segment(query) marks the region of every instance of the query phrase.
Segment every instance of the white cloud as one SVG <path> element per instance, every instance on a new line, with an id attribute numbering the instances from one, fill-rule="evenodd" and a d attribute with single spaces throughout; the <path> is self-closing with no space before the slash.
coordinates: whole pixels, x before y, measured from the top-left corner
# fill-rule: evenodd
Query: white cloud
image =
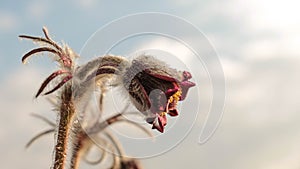
<path id="1" fill-rule="evenodd" d="M 86 10 L 94 8 L 98 5 L 95 5 L 100 1 L 94 0 L 76 0 L 76 5 L 80 7 L 82 9 L 88 9 Z"/>
<path id="2" fill-rule="evenodd" d="M 52 4 L 46 1 L 35 1 L 31 3 L 28 3 L 27 10 L 26 8 L 27 12 L 26 13 L 30 15 L 28 16 L 32 19 L 36 20 L 40 20 L 46 17 L 50 10 Z"/>
<path id="3" fill-rule="evenodd" d="M 239 55 L 239 57 L 245 57 L 250 60 L 262 60 L 280 56 L 287 57 L 298 57 L 300 53 L 299 49 L 300 27 L 300 21 L 297 17 L 300 13 L 298 9 L 300 2 L 292 0 L 282 1 L 262 0 L 256 0 L 247 2 L 239 0 L 235 0 L 227 2 L 221 2 L 213 1 L 209 3 L 198 1 L 191 1 L 187 2 L 182 0 L 177 0 L 174 2 L 178 5 L 190 6 L 193 8 L 197 8 L 200 10 L 193 10 L 189 11 L 191 18 L 197 18 L 196 22 L 197 26 L 214 25 L 221 27 L 219 31 L 215 31 L 216 27 L 212 27 L 212 33 L 208 28 L 205 33 L 209 35 L 208 37 L 217 40 L 217 50 L 223 51 L 223 49 L 232 53 L 225 53 L 229 56 L 230 54 Z M 206 18 L 205 23 L 202 18 Z M 224 26 L 225 33 L 222 28 Z"/>
<path id="4" fill-rule="evenodd" d="M 188 11 L 193 18 L 207 17 L 212 29 L 206 29 L 209 38 L 213 37 L 216 48 L 219 52 L 227 82 L 227 98 L 224 116 L 221 125 L 212 139 L 197 153 L 205 155 L 206 161 L 200 165 L 196 158 L 194 163 L 201 166 L 200 168 L 257 168 L 261 169 L 266 168 L 278 169 L 289 168 L 299 168 L 299 160 L 300 154 L 298 150 L 299 134 L 297 130 L 299 126 L 299 103 L 300 93 L 297 89 L 300 83 L 299 78 L 299 54 L 300 22 L 297 18 L 300 14 L 298 1 L 289 0 L 285 1 L 258 0 L 248 1 L 235 0 L 218 3 L 213 2 L 209 5 L 204 7 L 207 15 L 203 15 L 203 11 Z M 184 5 L 190 5 L 191 1 L 187 2 L 176 0 Z M 195 6 L 204 6 L 200 0 Z M 203 22 L 199 21 L 197 25 L 204 26 Z M 186 152 L 188 156 L 197 156 L 191 154 Z"/>
<path id="5" fill-rule="evenodd" d="M 0 11 L 0 31 L 2 32 L 6 32 L 16 29 L 16 28 L 18 25 L 18 20 L 16 16 L 12 13 L 5 11 Z"/>
<path id="6" fill-rule="evenodd" d="M 280 42 L 269 39 L 256 39 L 258 40 L 254 40 L 248 43 L 243 47 L 242 46 L 241 53 L 243 57 L 245 57 L 250 60 L 264 60 L 272 58 L 275 56 L 276 56 L 280 53 L 277 52 L 281 51 L 283 46 L 280 45 Z"/>
<path id="7" fill-rule="evenodd" d="M 300 147 L 295 145 L 298 145 L 298 142 L 292 144 L 288 142 L 287 141 L 285 145 L 294 145 L 292 146 L 291 146 L 290 151 L 286 152 L 284 149 L 283 152 L 286 156 L 282 156 L 271 161 L 271 162 L 265 164 L 260 168 L 263 169 L 283 169 L 287 168 L 292 169 L 298 169 L 299 167 L 299 158 L 300 154 L 298 150 L 299 150 Z M 277 154 L 276 152 L 272 155 L 276 155 Z M 274 147 L 275 149 L 279 147 Z M 294 141 L 298 141 L 300 140 L 296 140 Z"/>
<path id="8" fill-rule="evenodd" d="M 264 1 L 257 0 L 255 0 L 250 2 L 247 6 L 241 6 L 241 8 L 247 8 L 248 16 L 249 21 L 250 19 L 250 23 L 253 28 L 270 30 L 283 32 L 281 31 L 288 31 L 292 29 L 299 29 L 300 25 L 300 20 L 296 17 L 300 15 L 299 8 L 298 8 L 300 4 L 299 1 L 290 0 L 282 1 L 262 0 Z"/>
<path id="9" fill-rule="evenodd" d="M 299 45 L 298 40 L 296 35 L 295 34 L 296 37 L 287 36 L 283 37 L 265 38 L 260 38 L 254 39 L 245 44 L 240 47 L 241 56 L 243 56 L 246 60 L 250 61 L 259 60 L 266 60 L 274 58 L 282 58 L 291 59 L 298 58 L 300 55 Z"/>
<path id="10" fill-rule="evenodd" d="M 42 110 L 42 105 L 44 106 L 43 101 L 42 104 L 37 104 L 33 98 L 34 94 L 38 88 L 41 83 L 41 72 L 33 68 L 24 67 L 14 72 L 10 72 L 9 76 L 6 76 L 5 79 L 1 79 L 1 84 L 0 91 L 1 95 L 0 100 L 1 111 L 3 112 L 2 116 L 5 119 L 14 119 L 14 121 L 3 120 L 0 125 L 6 126 L 15 125 L 16 128 L 9 128 L 13 130 L 17 128 L 22 128 L 28 122 L 21 120 L 28 117 L 30 112 L 34 112 Z M 25 126 L 30 127 L 30 124 Z"/>
<path id="11" fill-rule="evenodd" d="M 195 54 L 188 48 L 181 43 L 174 40 L 172 40 L 162 37 L 159 38 L 156 38 L 146 42 L 142 42 L 139 46 L 135 48 L 137 53 L 141 53 L 145 52 L 147 54 L 151 54 L 158 58 L 158 59 L 162 60 L 171 65 L 176 65 L 178 69 L 180 69 L 185 68 L 180 64 L 190 62 L 195 56 Z"/>
<path id="12" fill-rule="evenodd" d="M 220 57 L 224 72 L 226 77 L 230 79 L 230 81 L 236 80 L 240 80 L 247 74 L 249 70 L 249 66 L 242 64 L 238 61 L 232 60 L 234 59 L 229 59 L 225 56 L 221 56 L 223 57 Z"/>
<path id="13" fill-rule="evenodd" d="M 1 113 L 0 132 L 1 137 L 0 144 L 3 145 L 2 150 L 5 154 L 0 155 L 1 160 L 1 165 L 5 168 L 34 168 L 38 166 L 42 168 L 47 166 L 51 159 L 52 144 L 51 143 L 52 139 L 41 139 L 35 144 L 29 150 L 25 152 L 25 145 L 29 140 L 32 137 L 37 133 L 44 129 L 49 128 L 49 126 L 41 121 L 30 117 L 30 113 L 34 112 L 42 115 L 48 112 L 50 112 L 51 108 L 43 99 L 34 100 L 33 97 L 40 84 L 43 77 L 42 71 L 24 66 L 24 67 L 18 69 L 13 72 L 9 72 L 5 78 L 1 79 L 0 92 L 1 93 L 0 100 Z M 42 146 L 37 149 L 36 147 Z M 36 159 L 38 160 L 31 160 Z"/>

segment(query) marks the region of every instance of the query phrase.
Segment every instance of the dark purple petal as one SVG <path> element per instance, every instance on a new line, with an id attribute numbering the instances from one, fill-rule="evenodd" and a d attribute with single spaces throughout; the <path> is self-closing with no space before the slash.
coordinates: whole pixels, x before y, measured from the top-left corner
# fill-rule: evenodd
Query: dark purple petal
<path id="1" fill-rule="evenodd" d="M 158 115 L 155 119 L 153 123 L 152 129 L 156 129 L 162 133 L 164 132 L 164 127 L 167 123 L 167 119 L 165 115 Z"/>
<path id="2" fill-rule="evenodd" d="M 157 117 L 148 117 L 147 119 L 146 117 L 146 122 L 150 124 L 153 124 L 156 118 Z"/>
<path id="3" fill-rule="evenodd" d="M 170 82 L 174 82 L 177 80 L 175 78 L 168 76 L 160 74 L 157 74 L 152 72 L 148 70 L 143 70 L 150 75 L 159 79 L 164 80 Z"/>
<path id="4" fill-rule="evenodd" d="M 177 86 L 173 86 L 175 87 L 171 89 L 168 89 L 165 93 L 167 97 L 169 97 L 176 93 L 179 89 Z"/>
<path id="5" fill-rule="evenodd" d="M 182 74 L 183 76 L 183 81 L 186 81 L 192 78 L 192 76 L 190 72 L 185 71 L 184 70 Z"/>
<path id="6" fill-rule="evenodd" d="M 190 87 L 196 86 L 195 85 L 195 83 L 188 81 L 184 81 L 180 83 L 181 88 L 182 92 L 182 94 L 180 98 L 180 101 L 185 99 L 185 98 Z"/>
<path id="7" fill-rule="evenodd" d="M 149 97 L 151 105 L 150 110 L 151 113 L 155 115 L 158 114 L 159 114 L 165 110 L 167 99 L 164 93 L 165 92 L 163 92 L 159 90 L 154 90 L 150 93 Z"/>
<path id="8" fill-rule="evenodd" d="M 148 116 L 147 117 L 146 121 L 154 126 L 151 127 L 163 133 L 164 127 L 167 123 L 166 113 L 172 116 L 178 116 L 179 113 L 176 107 L 178 102 L 179 101 L 184 100 L 190 87 L 195 86 L 195 83 L 189 81 L 192 77 L 191 73 L 186 71 L 181 72 L 171 68 L 162 62 L 151 57 L 145 55 L 138 58 L 132 61 L 132 63 L 126 70 L 123 77 L 123 81 L 124 85 L 129 93 L 136 107 L 143 113 Z M 142 105 L 135 104 L 137 103 L 144 104 L 141 100 L 145 100 L 149 99 L 150 103 L 149 109 L 142 111 L 138 107 Z M 130 87 L 132 84 L 136 84 L 137 80 L 139 82 L 135 88 L 142 89 L 144 92 L 137 90 L 133 92 Z M 136 95 L 142 95 L 145 97 L 136 97 Z"/>
<path id="9" fill-rule="evenodd" d="M 168 114 L 171 116 L 178 116 L 179 113 L 177 109 L 175 108 L 176 109 L 171 109 L 170 111 L 170 108 Z"/>

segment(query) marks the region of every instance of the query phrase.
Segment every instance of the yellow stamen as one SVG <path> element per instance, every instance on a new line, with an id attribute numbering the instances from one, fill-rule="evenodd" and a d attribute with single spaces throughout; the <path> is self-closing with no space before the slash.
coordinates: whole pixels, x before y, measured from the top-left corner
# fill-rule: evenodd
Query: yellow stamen
<path id="1" fill-rule="evenodd" d="M 166 112 L 161 112 L 165 114 L 164 115 L 168 112 L 169 112 L 169 104 L 173 104 L 174 107 L 177 106 L 177 102 L 178 102 L 181 96 L 182 92 L 179 88 L 179 90 L 171 96 L 170 97 L 168 100 L 168 102 L 166 108 Z"/>
<path id="2" fill-rule="evenodd" d="M 161 116 L 163 117 L 164 116 L 168 113 L 166 112 L 161 112 L 160 115 Z"/>
<path id="3" fill-rule="evenodd" d="M 180 89 L 169 98 L 168 102 L 171 103 L 175 102 L 175 105 L 179 100 L 181 96 L 182 92 Z"/>

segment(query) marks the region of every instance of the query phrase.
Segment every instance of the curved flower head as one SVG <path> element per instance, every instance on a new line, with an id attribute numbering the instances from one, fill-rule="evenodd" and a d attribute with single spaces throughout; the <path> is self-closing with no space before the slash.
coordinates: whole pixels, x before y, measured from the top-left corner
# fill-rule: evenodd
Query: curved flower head
<path id="1" fill-rule="evenodd" d="M 125 70 L 123 77 L 123 81 L 126 88 L 130 96 L 133 103 L 138 110 L 147 116 L 146 121 L 150 124 L 152 124 L 152 128 L 164 133 L 164 128 L 167 123 L 166 115 L 177 116 L 179 113 L 176 107 L 178 102 L 184 100 L 190 87 L 195 86 L 195 83 L 189 81 L 192 77 L 190 73 L 186 71 L 181 72 L 171 68 L 167 65 L 151 56 L 143 55 L 133 60 L 132 64 Z"/>

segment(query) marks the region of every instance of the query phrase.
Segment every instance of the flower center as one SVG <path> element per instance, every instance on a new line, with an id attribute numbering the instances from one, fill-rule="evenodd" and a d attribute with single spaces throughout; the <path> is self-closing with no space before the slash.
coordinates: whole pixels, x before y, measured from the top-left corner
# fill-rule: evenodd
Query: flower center
<path id="1" fill-rule="evenodd" d="M 175 106 L 180 99 L 182 92 L 180 89 L 170 97 L 168 101 L 169 103 L 173 103 L 174 101 Z"/>
<path id="2" fill-rule="evenodd" d="M 172 104 L 173 106 L 171 107 L 176 108 L 178 101 L 179 101 L 182 94 L 182 92 L 180 88 L 178 91 L 173 94 L 173 95 L 169 97 L 168 102 L 166 108 L 166 113 L 170 112 L 169 111 L 169 105 Z"/>
<path id="3" fill-rule="evenodd" d="M 166 116 L 167 112 L 161 112 L 159 115 L 162 117 Z"/>

